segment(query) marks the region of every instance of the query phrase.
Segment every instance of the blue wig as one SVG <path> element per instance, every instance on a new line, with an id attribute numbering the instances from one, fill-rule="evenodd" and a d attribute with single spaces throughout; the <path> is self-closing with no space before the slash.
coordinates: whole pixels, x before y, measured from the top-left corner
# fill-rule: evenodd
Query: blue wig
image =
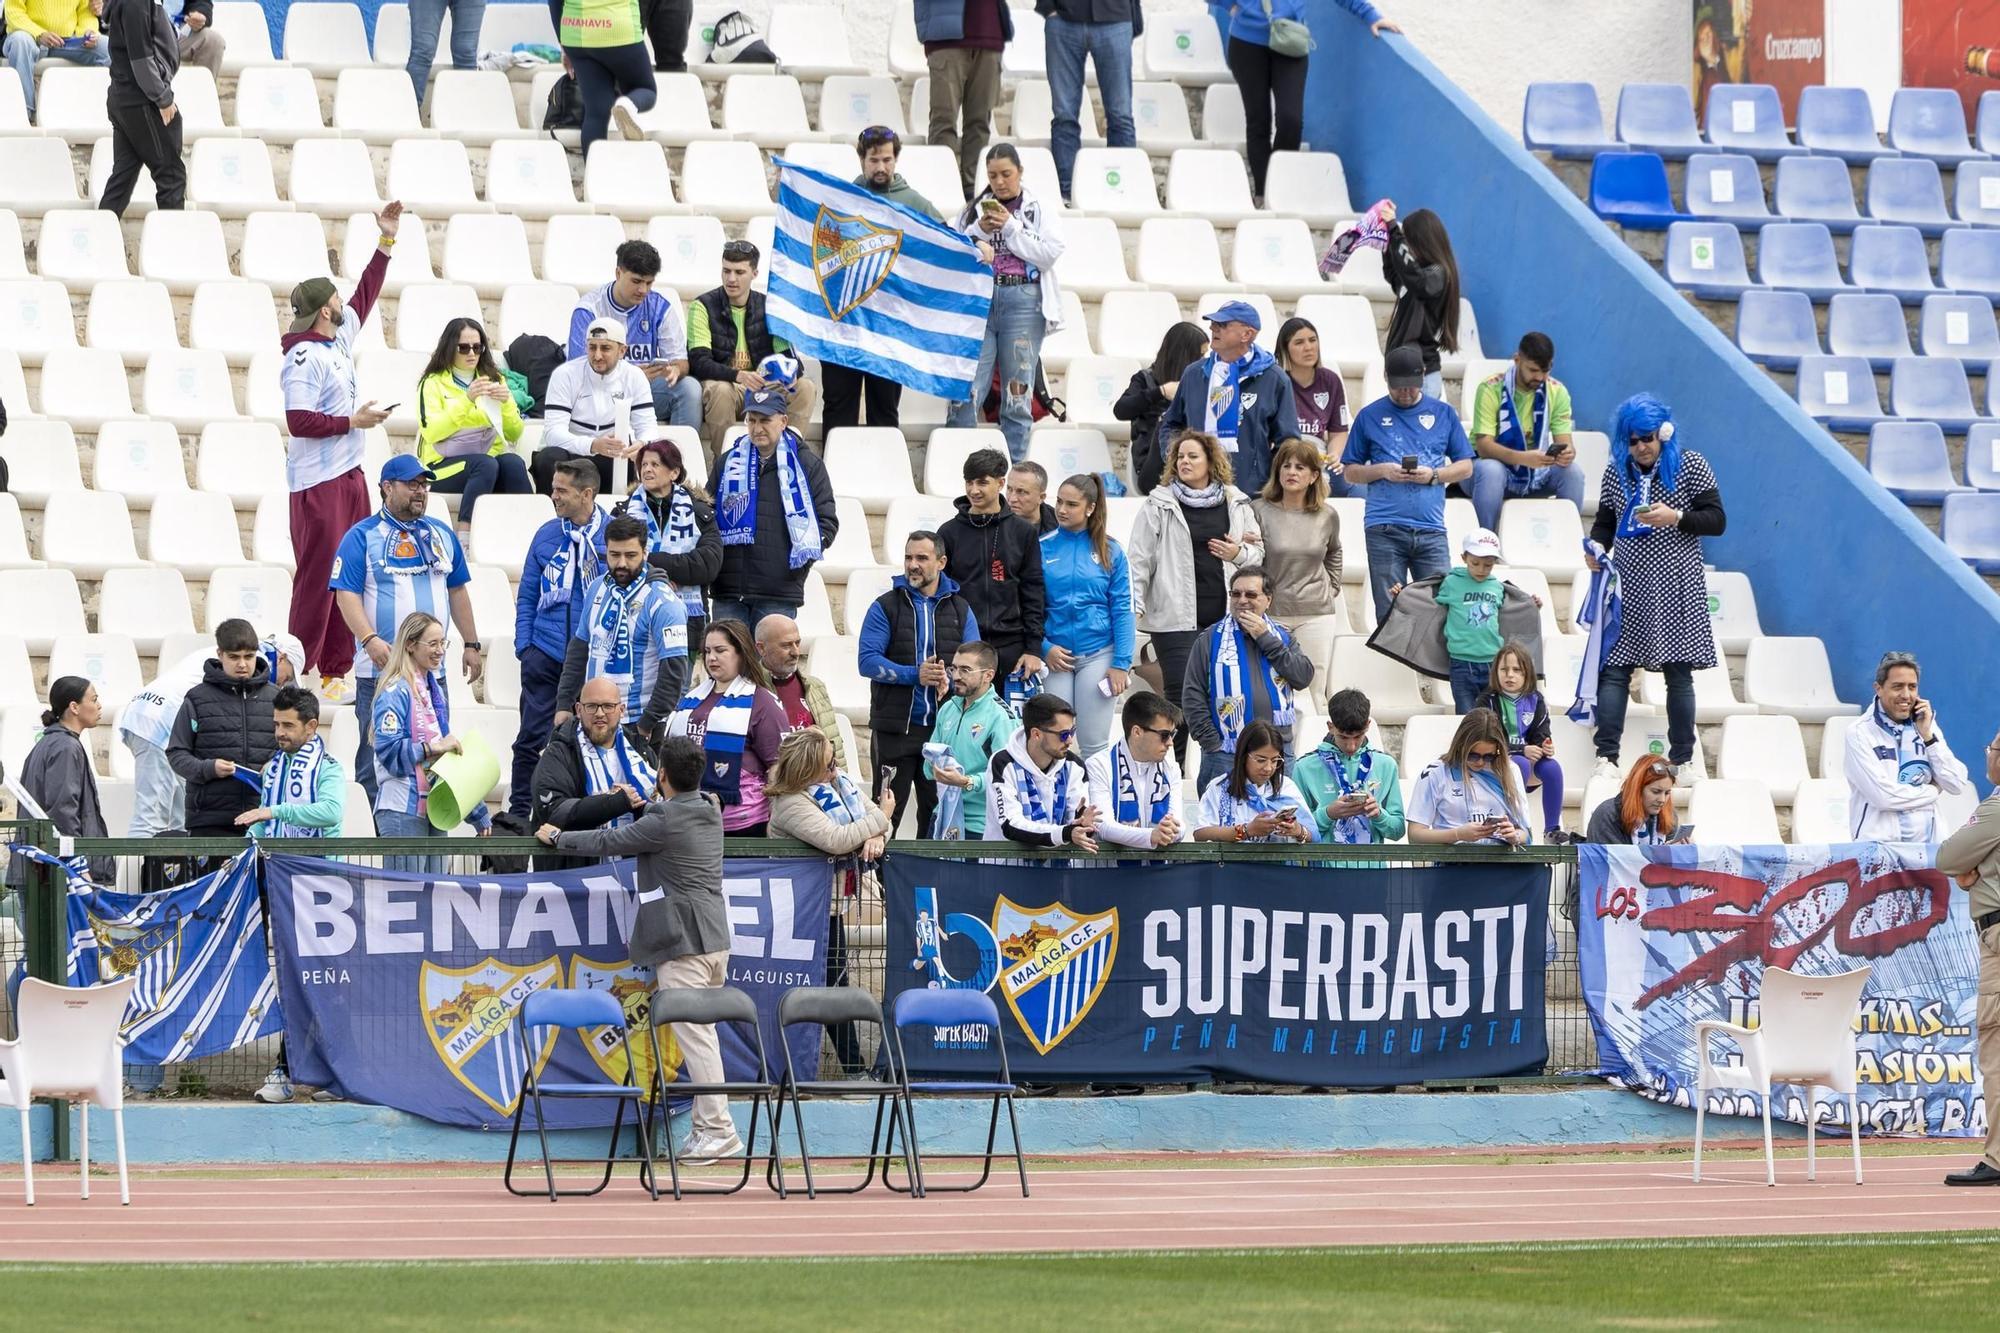
<path id="1" fill-rule="evenodd" d="M 1616 410 L 1610 428 L 1611 461 L 1624 479 L 1628 494 L 1636 493 L 1638 485 L 1638 470 L 1631 457 L 1630 442 L 1632 436 L 1650 434 L 1672 424 L 1671 408 L 1651 394 L 1641 393 L 1627 398 Z M 1676 431 L 1666 431 L 1655 470 L 1658 486 L 1662 490 L 1671 490 L 1677 485 L 1681 470 L 1682 448 Z"/>

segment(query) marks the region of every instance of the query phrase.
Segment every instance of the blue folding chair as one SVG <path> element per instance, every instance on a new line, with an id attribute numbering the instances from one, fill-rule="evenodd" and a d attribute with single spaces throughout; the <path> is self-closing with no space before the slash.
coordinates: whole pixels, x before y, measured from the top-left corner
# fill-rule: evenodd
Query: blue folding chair
<path id="1" fill-rule="evenodd" d="M 1904 419 L 1934 422 L 1947 434 L 1962 434 L 1980 417 L 1973 405 L 1964 364 L 1955 359 L 1911 356 L 1897 359 L 1891 371 L 1890 414 Z"/>
<path id="2" fill-rule="evenodd" d="M 1905 304 L 1916 305 L 1938 290 L 1933 280 L 1928 255 L 1921 233 L 1914 227 L 1870 223 L 1856 229 L 1851 242 L 1848 271 L 1852 286 L 1870 291 L 1891 293 Z"/>
<path id="3" fill-rule="evenodd" d="M 1800 357 L 1823 354 L 1811 299 L 1799 292 L 1752 289 L 1739 296 L 1735 329 L 1738 348 L 1753 361 L 1780 370 L 1796 368 Z M 1848 298 L 1836 297 L 1836 302 Z"/>
<path id="4" fill-rule="evenodd" d="M 668 1098 L 706 1096 L 749 1097 L 752 1114 L 743 1140 L 745 1147 L 741 1173 L 732 1185 L 684 1185 L 680 1177 L 681 1165 L 669 1124 L 665 1142 L 673 1197 L 678 1201 L 686 1195 L 721 1195 L 737 1193 L 749 1183 L 760 1113 L 769 1110 L 776 1090 L 771 1080 L 758 1010 L 752 997 L 736 987 L 668 987 L 654 991 L 650 1001 L 650 1022 L 654 1030 L 677 1023 L 710 1025 L 731 1024 L 741 1032 L 756 1058 L 756 1080 L 725 1080 L 717 1082 L 667 1081 L 664 1066 L 655 1060 L 655 1092 L 646 1109 L 645 1134 L 650 1144 L 654 1134 L 655 1112 L 666 1107 Z M 781 1178 L 776 1187 L 781 1198 L 786 1195 Z"/>
<path id="5" fill-rule="evenodd" d="M 1801 407 L 1832 430 L 1864 432 L 1884 418 L 1873 371 L 1865 359 L 1853 357 L 1818 356 L 1801 358 L 1796 375 L 1796 396 Z"/>
<path id="6" fill-rule="evenodd" d="M 1849 232 L 1863 221 L 1856 207 L 1851 177 L 1845 163 L 1834 157 L 1791 156 L 1781 160 L 1777 165 L 1773 188 L 1775 212 L 1785 221 L 1820 223 L 1833 232 Z"/>
<path id="7" fill-rule="evenodd" d="M 1600 151 L 1617 148 L 1616 142 L 1605 133 L 1602 113 L 1594 86 L 1586 82 L 1533 82 L 1528 87 L 1523 110 L 1523 143 L 1531 150 L 1546 151 L 1559 158 L 1590 158 Z"/>
<path id="8" fill-rule="evenodd" d="M 1895 296 L 1884 293 L 1843 292 L 1834 296 L 1828 304 L 1827 349 L 1833 356 L 1866 358 L 1874 371 L 1889 371 L 1898 359 L 1912 356 L 1904 307 Z"/>
<path id="9" fill-rule="evenodd" d="M 1762 286 L 1806 292 L 1815 302 L 1824 302 L 1837 293 L 1853 290 L 1840 271 L 1830 232 L 1819 223 L 1772 223 L 1759 232 L 1758 281 Z"/>
<path id="10" fill-rule="evenodd" d="M 1847 161 L 1864 163 L 1876 157 L 1897 155 L 1897 149 L 1884 147 L 1877 134 L 1872 108 L 1866 90 L 1858 88 L 1811 86 L 1801 89 L 1797 111 L 1796 134 L 1799 147 Z"/>
<path id="11" fill-rule="evenodd" d="M 1664 163 L 1656 153 L 1617 151 L 1598 154 L 1593 160 L 1589 189 L 1589 203 L 1595 214 L 1633 230 L 1660 230 L 1687 217 L 1674 207 Z"/>
<path id="12" fill-rule="evenodd" d="M 1956 493 L 1944 499 L 1940 534 L 1952 551 L 1981 574 L 2000 573 L 2000 493 Z"/>
<path id="13" fill-rule="evenodd" d="M 784 1192 L 781 1128 L 788 1101 L 791 1105 L 809 1200 L 820 1194 L 855 1194 L 865 1189 L 874 1179 L 879 1162 L 885 1183 L 905 1109 L 902 1084 L 896 1073 L 880 1007 L 868 992 L 852 987 L 798 987 L 786 993 L 780 1002 L 778 1023 L 784 1054 L 784 1073 L 778 1089 L 773 1116 L 772 1151 L 766 1177 L 782 1196 Z M 815 1184 L 802 1104 L 810 1099 L 873 1098 L 877 1105 L 866 1157 L 867 1173 L 859 1184 L 837 1187 Z M 811 1024 L 827 1030 L 843 1023 L 872 1024 L 880 1034 L 885 1077 L 802 1080 L 798 1076 L 787 1034 L 792 1026 Z M 912 1180 L 918 1180 L 908 1135 L 904 1134 L 904 1167 Z"/>
<path id="14" fill-rule="evenodd" d="M 1710 86 L 1704 116 L 1708 142 L 1715 147 L 1750 156 L 1760 162 L 1770 162 L 1801 151 L 1787 137 L 1783 110 L 1776 89 L 1771 85 L 1718 83 Z"/>
<path id="15" fill-rule="evenodd" d="M 1869 165 L 1866 187 L 1867 211 L 1873 221 L 1914 226 L 1926 236 L 1937 237 L 1954 224 L 1946 209 L 1942 183 L 1937 164 L 1925 157 L 1880 158 Z"/>
<path id="16" fill-rule="evenodd" d="M 1964 491 L 1951 473 L 1944 432 L 1934 421 L 1897 421 L 1877 423 L 1870 431 L 1866 462 L 1871 476 L 1906 504 L 1939 505 L 1946 496 Z"/>
<path id="17" fill-rule="evenodd" d="M 1956 217 L 1964 223 L 1982 226 L 2000 226 L 2000 162 L 1965 162 L 1956 169 L 1953 206 Z"/>
<path id="18" fill-rule="evenodd" d="M 1621 88 L 1616 115 L 1616 134 L 1619 141 L 1631 147 L 1648 150 L 1665 157 L 1683 158 L 1706 147 L 1696 124 L 1694 111 L 1687 86 L 1681 83 L 1630 83 Z"/>
<path id="19" fill-rule="evenodd" d="M 1953 292 L 1982 295 L 2000 299 L 2000 230 L 1962 227 L 1948 230 L 1942 237 L 1938 270 L 1940 287 Z"/>
<path id="20" fill-rule="evenodd" d="M 1765 201 L 1762 182 L 1757 163 L 1747 155 L 1731 153 L 1697 153 L 1688 158 L 1686 169 L 1686 211 L 1696 217 L 1730 221 L 1742 229 L 1757 229 L 1774 219 Z"/>
<path id="21" fill-rule="evenodd" d="M 1987 421 L 1973 424 L 1967 433 L 1965 452 L 1965 479 L 1968 485 L 1980 491 L 2000 493 L 2000 422 Z M 1993 378 L 1989 375 L 1989 395 Z"/>
<path id="22" fill-rule="evenodd" d="M 1975 109 L 1974 131 L 1974 144 L 1981 151 L 1990 155 L 2000 155 L 2000 91 L 1990 90 L 1981 93 Z"/>
<path id="23" fill-rule="evenodd" d="M 1944 165 L 1955 165 L 1963 161 L 1981 159 L 1988 155 L 1972 147 L 1967 137 L 1963 105 L 1956 90 L 1934 88 L 1899 88 L 1893 96 L 1888 125 L 1888 145 L 1901 153 L 1920 156 Z"/>
<path id="24" fill-rule="evenodd" d="M 649 1135 L 642 1130 L 643 1101 L 651 1088 L 635 1085 L 629 1028 L 622 1003 L 608 991 L 551 988 L 532 993 L 518 1007 L 512 1038 L 520 1042 L 527 1056 L 522 1091 L 513 1120 L 503 1182 L 510 1193 L 526 1197 L 540 1192 L 517 1189 L 511 1181 L 524 1112 L 532 1101 L 549 1201 L 554 1202 L 560 1197 L 589 1197 L 604 1191 L 619 1160 L 617 1150 L 627 1102 L 634 1106 L 634 1127 L 638 1132 L 642 1180 L 654 1200 L 659 1199 Z M 544 1083 L 537 1073 L 535 1029 L 547 1027 L 580 1030 L 609 1028 L 617 1030 L 625 1058 L 625 1076 L 621 1083 Z M 543 1099 L 613 1099 L 618 1105 L 605 1158 L 601 1159 L 554 1159 L 549 1150 Z M 553 1166 L 600 1163 L 605 1167 L 602 1179 L 591 1189 L 557 1190 Z M 656 1071 L 661 1058 L 656 1032 L 649 1027 Z"/>
<path id="25" fill-rule="evenodd" d="M 1752 286 L 1746 267 L 1741 234 L 1729 223 L 1684 221 L 1671 224 L 1667 233 L 1664 262 L 1668 282 L 1705 300 L 1733 300 Z"/>
<path id="26" fill-rule="evenodd" d="M 1004 1103 L 1009 1123 L 1019 1181 L 1024 1198 L 1030 1196 L 1013 1097 L 1015 1090 L 1008 1063 L 1000 1017 L 993 999 L 986 992 L 967 989 L 923 989 L 905 991 L 897 997 L 892 1012 L 897 1067 L 901 1072 L 905 1109 L 909 1124 L 909 1156 L 914 1168 L 912 1187 L 917 1194 L 975 1191 L 986 1183 L 992 1170 L 1000 1110 Z M 914 1107 L 917 1098 L 992 1098 L 988 1133 L 979 1178 L 969 1183 L 947 1185 L 933 1184 L 925 1178 L 922 1154 L 918 1146 Z M 962 1031 L 983 1026 L 997 1055 L 998 1079 L 943 1079 L 913 1080 L 903 1040 L 904 1029 L 917 1026 L 952 1027 Z M 939 1155 L 951 1160 L 969 1159 L 972 1154 Z M 885 1169 L 885 1183 L 898 1190 Z"/>
<path id="27" fill-rule="evenodd" d="M 1941 293 L 1926 298 L 1921 308 L 1919 323 L 1919 345 L 1924 355 L 1950 357 L 1980 367 L 2000 358 L 2000 333 L 1991 300 L 1980 296 Z"/>

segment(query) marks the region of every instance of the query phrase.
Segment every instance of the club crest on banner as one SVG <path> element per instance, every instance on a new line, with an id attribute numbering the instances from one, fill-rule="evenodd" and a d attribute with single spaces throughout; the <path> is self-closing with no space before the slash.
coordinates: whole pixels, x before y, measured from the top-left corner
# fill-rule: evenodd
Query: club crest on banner
<path id="1" fill-rule="evenodd" d="M 178 907 L 169 905 L 161 919 L 138 925 L 120 924 L 91 913 L 87 914 L 88 925 L 97 943 L 98 982 L 109 983 L 136 975 L 139 979 L 122 1026 L 126 1029 L 152 1013 L 180 973 L 184 920 Z"/>
<path id="2" fill-rule="evenodd" d="M 529 994 L 561 983 L 561 961 L 553 957 L 526 967 L 508 966 L 489 957 L 467 968 L 451 969 L 426 961 L 419 975 L 420 998 L 431 1043 L 457 1079 L 501 1115 L 511 1115 L 521 1093 L 530 1056 L 515 1017 Z M 539 1075 L 554 1049 L 560 1029 L 550 1027 L 531 1058 Z"/>
<path id="3" fill-rule="evenodd" d="M 1082 1021 L 1102 993 L 1116 955 L 1118 924 L 1116 909 L 1083 917 L 1056 903 L 1040 909 L 1025 909 L 1001 896 L 995 904 L 992 932 L 1000 951 L 999 987 L 1029 1040 L 1042 1055 L 1057 1047 Z"/>
<path id="4" fill-rule="evenodd" d="M 625 1010 L 632 1059 L 638 1066 L 633 1079 L 634 1086 L 649 1087 L 654 1071 L 649 1000 L 654 986 L 654 969 L 626 962 L 604 963 L 577 956 L 572 961 L 570 986 L 583 990 L 608 990 Z M 609 1080 L 623 1082 L 627 1073 L 624 1041 L 616 1028 L 602 1027 L 585 1030 L 581 1035 L 593 1061 Z M 659 1031 L 661 1058 L 667 1065 L 669 1082 L 683 1061 L 670 1028 Z"/>
<path id="5" fill-rule="evenodd" d="M 875 225 L 857 216 L 839 214 L 822 205 L 813 228 L 813 271 L 830 318 L 843 319 L 878 289 L 892 271 L 903 242 L 903 232 Z"/>

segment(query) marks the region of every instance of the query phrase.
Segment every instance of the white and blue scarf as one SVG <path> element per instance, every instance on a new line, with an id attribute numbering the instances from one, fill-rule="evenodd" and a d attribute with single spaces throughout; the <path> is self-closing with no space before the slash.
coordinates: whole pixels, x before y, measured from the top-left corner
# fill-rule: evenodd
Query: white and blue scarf
<path id="1" fill-rule="evenodd" d="M 1516 367 L 1510 362 L 1501 381 L 1495 438 L 1500 445 L 1517 450 L 1547 450 L 1552 442 L 1548 409 L 1548 380 L 1544 380 L 1534 391 L 1530 426 L 1525 432 L 1518 416 L 1515 401 Z M 1509 465 L 1506 493 L 1517 496 L 1530 494 L 1550 468 Z"/>
<path id="2" fill-rule="evenodd" d="M 324 742 L 316 735 L 292 754 L 277 750 L 263 768 L 258 805 L 268 810 L 283 805 L 307 805 L 316 801 L 318 778 L 326 756 Z M 268 836 L 279 838 L 298 837 L 325 837 L 337 835 L 339 828 L 324 828 L 291 824 L 274 818 L 270 823 Z"/>
<path id="3" fill-rule="evenodd" d="M 586 610 L 592 632 L 590 636 L 591 662 L 590 678 L 608 677 L 624 686 L 640 673 L 640 646 L 635 628 L 640 616 L 640 603 L 647 594 L 648 577 L 643 568 L 629 586 L 621 587 L 609 573 L 599 579 L 594 589 L 592 604 Z"/>
<path id="4" fill-rule="evenodd" d="M 1645 525 L 1637 522 L 1636 513 L 1647 507 L 1651 499 L 1654 483 L 1659 474 L 1656 467 L 1654 471 L 1640 472 L 1632 482 L 1620 513 L 1614 541 L 1621 541 L 1653 537 L 1671 529 Z"/>
<path id="5" fill-rule="evenodd" d="M 684 555 L 694 550 L 699 542 L 700 532 L 693 498 L 684 486 L 673 487 L 669 501 L 666 525 L 662 527 L 643 488 L 634 491 L 627 501 L 626 513 L 646 524 L 648 535 L 647 551 L 675 555 Z M 690 620 L 705 616 L 701 586 L 675 586 Z"/>
<path id="6" fill-rule="evenodd" d="M 1871 706 L 1875 724 L 1890 736 L 1894 742 L 1897 765 L 1897 782 L 1901 785 L 1919 787 L 1936 785 L 1934 767 L 1927 754 L 1926 743 L 1915 733 L 1914 720 L 1899 724 L 1888 718 L 1878 701 Z M 1910 748 L 1907 754 L 1905 750 L 1906 737 Z"/>
<path id="7" fill-rule="evenodd" d="M 965 789 L 948 783 L 936 782 L 937 800 L 929 835 L 938 840 L 963 840 L 965 836 Z M 931 765 L 933 773 L 945 770 L 960 771 L 960 767 L 948 743 L 932 741 L 922 747 L 923 758 Z M 926 692 L 918 690 L 919 697 Z"/>
<path id="8" fill-rule="evenodd" d="M 855 783 L 845 773 L 836 773 L 834 781 L 815 784 L 806 793 L 823 812 L 838 825 L 850 825 L 863 816 L 866 810 L 866 803 Z"/>
<path id="9" fill-rule="evenodd" d="M 717 518 L 724 546 L 752 545 L 756 539 L 756 519 L 761 460 L 753 443 L 745 435 L 723 461 L 717 495 Z M 818 521 L 798 451 L 798 436 L 787 429 L 775 451 L 786 528 L 790 543 L 789 568 L 799 570 L 821 559 L 822 553 Z"/>
<path id="10" fill-rule="evenodd" d="M 591 795 L 602 795 L 610 792 L 622 783 L 628 785 L 644 799 L 653 795 L 658 781 L 657 771 L 642 752 L 629 745 L 623 727 L 616 729 L 611 747 L 607 750 L 597 746 L 578 725 L 577 746 L 587 793 Z M 617 828 L 634 822 L 637 813 L 629 811 L 599 826 L 605 828 Z"/>
<path id="11" fill-rule="evenodd" d="M 1047 775 L 1016 754 L 1015 761 L 1008 766 L 1008 780 L 1031 822 L 1043 825 L 1055 825 L 1067 822 L 1069 782 L 1074 765 L 1066 755 L 1058 759 L 1056 775 L 1051 786 L 1051 800 L 1044 800 L 1043 787 Z"/>
<path id="12" fill-rule="evenodd" d="M 1228 450 L 1234 452 L 1239 431 L 1241 410 L 1244 405 L 1240 386 L 1244 380 L 1254 378 L 1275 362 L 1271 354 L 1253 345 L 1248 353 L 1228 365 L 1228 372 L 1223 385 L 1216 387 L 1213 376 L 1218 362 L 1212 352 L 1199 363 L 1206 400 L 1206 421 L 1210 430 Z"/>
<path id="13" fill-rule="evenodd" d="M 537 605 L 539 611 L 568 603 L 579 588 L 588 588 L 598 572 L 599 561 L 597 551 L 609 515 L 593 504 L 591 519 L 581 527 L 566 519 L 559 519 L 562 542 L 542 567 Z"/>
<path id="14" fill-rule="evenodd" d="M 1580 662 L 1574 702 L 1565 714 L 1573 721 L 1588 726 L 1595 725 L 1597 687 L 1605 657 L 1617 641 L 1622 625 L 1622 602 L 1619 575 L 1613 555 L 1591 539 L 1585 538 L 1584 547 L 1599 564 L 1599 569 L 1593 574 L 1582 606 L 1574 610 L 1574 623 L 1587 628 L 1587 642 Z"/>
<path id="15" fill-rule="evenodd" d="M 1322 761 L 1333 775 L 1342 797 L 1371 793 L 1373 784 L 1369 781 L 1374 751 L 1365 745 L 1356 757 L 1355 775 L 1350 781 L 1345 764 L 1346 756 L 1331 741 L 1320 744 L 1318 751 Z M 1334 821 L 1330 831 L 1334 842 L 1351 845 L 1370 844 L 1376 842 L 1371 820 L 1364 815 L 1349 815 Z"/>
<path id="16" fill-rule="evenodd" d="M 1139 793 L 1132 763 L 1125 741 L 1119 741 L 1112 749 L 1110 762 L 1115 822 L 1128 827 L 1154 828 L 1171 812 L 1176 795 L 1167 776 L 1167 767 L 1164 761 L 1152 766 L 1154 770 L 1143 798 Z"/>
<path id="17" fill-rule="evenodd" d="M 1259 815 L 1275 814 L 1290 808 L 1300 814 L 1302 826 L 1306 821 L 1306 812 L 1300 809 L 1296 802 L 1281 790 L 1278 783 L 1263 785 L 1245 782 L 1246 797 L 1236 798 L 1230 790 L 1231 775 L 1225 774 L 1216 779 L 1213 788 L 1217 794 L 1217 810 L 1220 823 L 1225 826 L 1246 824 Z M 1295 840 L 1275 832 L 1245 839 L 1251 842 L 1290 842 Z"/>
<path id="18" fill-rule="evenodd" d="M 747 676 L 739 676 L 715 694 L 715 702 L 708 715 L 702 743 L 706 755 L 701 789 L 715 794 L 724 807 L 741 802 L 740 786 L 743 759 L 758 686 Z M 685 695 L 668 725 L 668 735 L 689 736 L 695 709 L 711 696 L 707 687 Z"/>
<path id="19" fill-rule="evenodd" d="M 1211 629 L 1210 690 L 1212 716 L 1223 741 L 1223 752 L 1233 754 L 1240 735 L 1251 719 L 1252 701 L 1246 670 L 1251 658 L 1250 644 L 1239 623 L 1231 617 Z M 1285 729 L 1293 725 L 1296 716 L 1291 689 L 1277 673 L 1270 660 L 1259 653 L 1254 664 L 1262 673 L 1265 691 L 1272 703 L 1272 724 Z M 1281 625 L 1267 621 L 1283 643 L 1290 644 L 1290 637 Z"/>

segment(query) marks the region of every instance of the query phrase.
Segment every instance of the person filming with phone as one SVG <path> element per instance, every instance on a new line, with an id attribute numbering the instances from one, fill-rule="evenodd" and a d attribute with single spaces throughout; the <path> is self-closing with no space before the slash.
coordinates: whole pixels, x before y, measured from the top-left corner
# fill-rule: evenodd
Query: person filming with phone
<path id="1" fill-rule="evenodd" d="M 1444 755 L 1420 774 L 1407 811 L 1407 837 L 1412 844 L 1478 843 L 1521 847 L 1532 841 L 1517 769 L 1509 760 L 1507 735 L 1496 712 L 1477 707 L 1465 715 Z"/>
<path id="2" fill-rule="evenodd" d="M 1849 786 L 1849 832 L 1856 841 L 1936 843 L 1941 837 L 1936 813 L 1941 794 L 1970 791 L 1968 767 L 1951 752 L 1929 702 L 1920 696 L 1920 664 L 1912 654 L 1893 650 L 1882 657 L 1875 672 L 1874 701 L 1867 713 L 1854 721 L 1846 736 L 1843 773 Z"/>

